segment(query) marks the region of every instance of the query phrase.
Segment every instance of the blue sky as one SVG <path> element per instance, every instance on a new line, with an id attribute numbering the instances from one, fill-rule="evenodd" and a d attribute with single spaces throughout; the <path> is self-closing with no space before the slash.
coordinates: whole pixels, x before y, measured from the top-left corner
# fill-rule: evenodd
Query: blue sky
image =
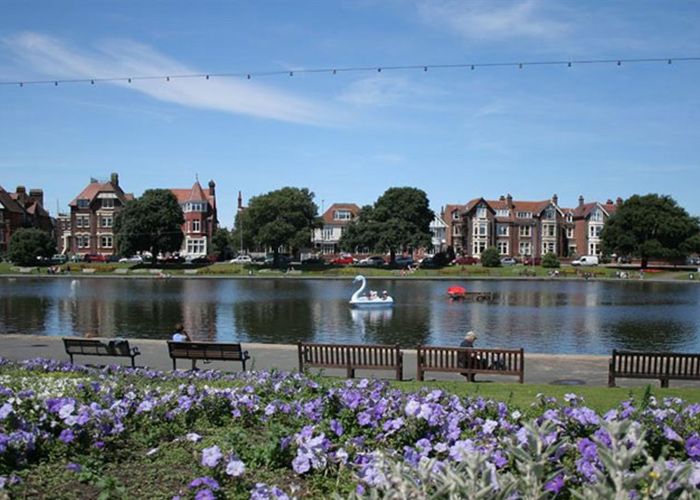
<path id="1" fill-rule="evenodd" d="M 44 188 L 47 207 L 55 214 L 57 200 L 62 210 L 93 176 L 104 180 L 115 170 L 124 189 L 138 194 L 151 187 L 189 187 L 195 179 L 216 181 L 220 223 L 231 227 L 238 190 L 247 198 L 288 185 L 311 188 L 320 207 L 336 202 L 371 203 L 390 186 L 415 186 L 425 190 L 434 209 L 480 196 L 492 199 L 509 192 L 517 199 L 543 200 L 557 192 L 561 206 L 575 206 L 580 193 L 589 201 L 650 192 L 670 194 L 691 213 L 700 216 L 700 198 L 695 195 L 700 177 L 700 62 L 659 63 L 488 68 L 306 74 L 245 78 L 181 79 L 116 83 L 0 86 L 0 185 L 11 191 L 18 185 Z M 575 2 L 563 0 L 489 1 L 407 0 L 211 2 L 167 1 L 0 1 L 0 77 L 2 81 L 284 70 L 339 67 L 700 56 L 700 3 L 676 1 Z"/>

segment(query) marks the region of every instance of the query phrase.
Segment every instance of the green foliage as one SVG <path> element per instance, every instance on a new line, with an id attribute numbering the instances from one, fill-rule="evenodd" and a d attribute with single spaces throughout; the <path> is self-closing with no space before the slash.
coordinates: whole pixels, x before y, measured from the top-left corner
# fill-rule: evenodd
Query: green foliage
<path id="1" fill-rule="evenodd" d="M 549 252 L 543 256 L 542 261 L 542 268 L 560 268 L 560 262 L 556 255 L 556 254 Z"/>
<path id="2" fill-rule="evenodd" d="M 42 230 L 33 228 L 19 228 L 12 236 L 9 244 L 8 253 L 8 258 L 14 263 L 18 265 L 32 265 L 37 263 L 37 257 L 51 257 L 56 251 L 56 245 L 48 233 Z"/>
<path id="3" fill-rule="evenodd" d="M 243 219 L 237 219 L 237 227 L 242 221 L 243 229 L 249 233 L 254 243 L 262 248 L 270 248 L 274 251 L 275 262 L 277 262 L 279 248 L 286 245 L 294 254 L 298 249 L 309 246 L 312 231 L 317 225 L 317 205 L 313 202 L 314 194 L 306 188 L 285 187 L 281 189 L 251 198 L 249 206 L 245 209 Z"/>
<path id="4" fill-rule="evenodd" d="M 642 267 L 646 267 L 649 258 L 661 258 L 668 259 L 681 258 L 700 249 L 700 223 L 697 217 L 692 217 L 669 196 L 654 194 L 635 195 L 626 200 L 608 220 L 602 232 L 603 252 L 610 254 L 615 253 L 619 255 L 634 255 L 642 260 Z"/>
<path id="5" fill-rule="evenodd" d="M 142 197 L 128 202 L 122 211 L 117 214 L 114 225 L 117 247 L 122 255 L 130 256 L 140 251 L 150 251 L 154 257 L 163 252 L 173 252 L 180 249 L 184 236 L 180 227 L 184 222 L 184 216 L 181 208 L 175 196 L 171 191 L 164 189 L 151 189 L 145 191 Z"/>
<path id="6" fill-rule="evenodd" d="M 235 253 L 233 249 L 233 245 L 231 232 L 225 228 L 217 228 L 212 237 L 212 250 L 219 261 L 232 259 Z"/>
<path id="7" fill-rule="evenodd" d="M 363 207 L 357 220 L 350 224 L 341 238 L 340 246 L 347 251 L 368 250 L 379 252 L 389 251 L 392 263 L 397 253 L 422 247 L 429 247 L 431 243 L 430 224 L 434 217 L 426 193 L 420 189 L 408 187 L 389 188 L 372 206 Z"/>
<path id="8" fill-rule="evenodd" d="M 481 262 L 483 267 L 500 267 L 500 257 L 498 251 L 495 247 L 489 247 L 481 253 Z"/>

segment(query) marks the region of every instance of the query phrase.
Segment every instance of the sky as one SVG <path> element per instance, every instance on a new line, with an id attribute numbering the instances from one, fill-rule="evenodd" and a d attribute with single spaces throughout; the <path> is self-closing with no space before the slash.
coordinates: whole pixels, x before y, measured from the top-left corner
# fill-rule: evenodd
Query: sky
<path id="1" fill-rule="evenodd" d="M 92 178 L 105 180 L 118 171 L 122 188 L 137 195 L 150 188 L 183 188 L 215 180 L 220 224 L 232 227 L 239 190 L 245 199 L 286 186 L 309 187 L 321 212 L 335 202 L 371 205 L 388 187 L 409 186 L 425 190 L 433 209 L 479 197 L 495 199 L 508 193 L 519 200 L 544 200 L 556 193 L 563 208 L 576 206 L 580 194 L 589 202 L 652 192 L 670 195 L 693 215 L 700 215 L 700 92 L 700 61 L 555 65 L 479 66 L 486 63 L 700 57 L 699 2 L 524 0 L 187 1 L 0 0 L 0 82 L 95 78 L 97 82 L 0 86 L 0 185 L 12 192 L 17 185 L 43 189 L 49 212 L 63 211 Z M 171 75 L 171 79 L 100 82 L 100 78 Z M 178 78 L 174 75 L 235 73 L 234 77 Z M 303 70 L 366 67 L 366 71 L 298 72 Z M 428 66 L 428 70 L 390 70 L 392 66 Z M 439 68 L 437 66 L 475 63 L 477 67 Z"/>

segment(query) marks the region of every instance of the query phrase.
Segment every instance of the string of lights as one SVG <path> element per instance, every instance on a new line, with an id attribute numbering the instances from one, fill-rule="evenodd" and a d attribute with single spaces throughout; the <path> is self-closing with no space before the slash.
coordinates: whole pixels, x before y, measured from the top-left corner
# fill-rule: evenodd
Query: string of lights
<path id="1" fill-rule="evenodd" d="M 610 64 L 618 66 L 625 64 L 648 63 L 661 63 L 670 65 L 675 62 L 695 62 L 700 61 L 700 55 L 690 57 L 595 59 L 530 61 L 516 62 L 494 62 L 439 64 L 340 67 L 244 72 L 230 72 L 128 76 L 50 79 L 40 80 L 22 80 L 0 81 L 0 85 L 6 86 L 45 85 L 73 84 L 124 83 L 159 80 L 169 82 L 173 80 L 192 79 L 233 78 L 250 79 L 262 77 L 289 76 L 308 74 L 329 74 L 366 72 L 403 71 L 416 70 L 426 72 L 430 70 L 453 69 L 464 69 L 475 70 L 480 68 L 511 67 L 522 69 L 526 67 L 549 66 L 562 66 L 570 68 L 576 65 L 605 65 Z"/>

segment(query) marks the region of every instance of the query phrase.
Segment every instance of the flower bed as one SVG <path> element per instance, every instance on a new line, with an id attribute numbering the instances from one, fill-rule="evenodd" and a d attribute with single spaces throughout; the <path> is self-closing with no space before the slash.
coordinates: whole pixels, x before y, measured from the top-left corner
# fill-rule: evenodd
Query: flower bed
<path id="1" fill-rule="evenodd" d="M 21 497 L 48 491 L 56 498 L 93 497 L 267 498 L 381 495 L 393 498 L 409 497 L 532 498 L 606 497 L 637 498 L 698 497 L 700 478 L 700 404 L 687 405 L 676 398 L 658 402 L 652 396 L 639 403 L 627 402 L 602 416 L 587 408 L 579 398 L 570 394 L 561 402 L 541 397 L 528 409 L 511 409 L 504 403 L 476 398 L 460 398 L 437 389 L 406 393 L 379 381 L 362 380 L 331 384 L 294 373 L 262 372 L 223 374 L 218 372 L 168 373 L 118 367 L 96 369 L 45 360 L 31 360 L 20 364 L 0 360 L 0 485 Z"/>

